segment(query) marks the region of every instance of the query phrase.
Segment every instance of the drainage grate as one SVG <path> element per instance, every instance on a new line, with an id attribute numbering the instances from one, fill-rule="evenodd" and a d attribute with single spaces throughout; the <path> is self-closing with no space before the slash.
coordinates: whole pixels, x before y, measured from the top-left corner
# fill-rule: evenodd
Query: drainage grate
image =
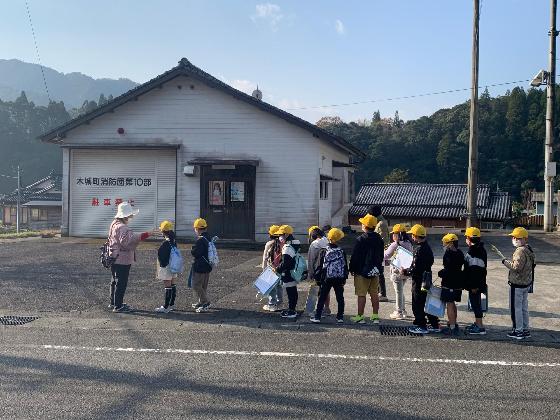
<path id="1" fill-rule="evenodd" d="M 40 317 L 32 316 L 0 316 L 0 325 L 21 325 L 26 324 L 35 320 L 39 318 Z"/>
<path id="2" fill-rule="evenodd" d="M 405 326 L 395 326 L 381 325 L 380 327 L 380 331 L 381 335 L 390 336 L 418 336 L 418 335 L 410 333 L 408 330 L 409 327 Z"/>

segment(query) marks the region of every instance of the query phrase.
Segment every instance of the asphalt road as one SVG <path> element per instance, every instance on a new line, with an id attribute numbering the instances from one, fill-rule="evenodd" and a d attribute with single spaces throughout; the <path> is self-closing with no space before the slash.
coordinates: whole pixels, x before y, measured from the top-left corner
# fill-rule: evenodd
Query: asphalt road
<path id="1" fill-rule="evenodd" d="M 303 320 L 285 322 L 276 315 L 259 312 L 260 303 L 250 293 L 259 253 L 244 251 L 222 251 L 221 263 L 209 286 L 215 309 L 206 315 L 183 311 L 165 316 L 153 314 L 153 308 L 161 302 L 161 286 L 154 281 L 154 244 L 142 245 L 126 297 L 138 310 L 130 314 L 112 314 L 106 310 L 107 273 L 98 267 L 95 241 L 41 240 L 0 245 L 0 315 L 37 315 L 40 319 L 22 326 L 0 326 L 0 419 L 185 418 L 461 418 L 560 419 L 560 340 L 543 332 L 537 339 L 521 343 L 495 338 L 392 337 L 382 335 L 376 326 L 335 325 L 332 320 L 317 326 Z M 181 287 L 179 304 L 183 309 L 193 298 L 191 291 Z"/>

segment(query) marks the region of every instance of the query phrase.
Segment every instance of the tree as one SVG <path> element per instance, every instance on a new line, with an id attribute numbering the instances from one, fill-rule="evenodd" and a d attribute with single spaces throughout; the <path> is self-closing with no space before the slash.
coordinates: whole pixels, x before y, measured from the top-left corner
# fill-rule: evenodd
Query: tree
<path id="1" fill-rule="evenodd" d="M 396 128 L 402 128 L 403 124 L 404 124 L 402 120 L 400 119 L 398 111 L 399 110 L 395 111 L 395 115 L 393 121 L 393 126 Z"/>
<path id="2" fill-rule="evenodd" d="M 391 183 L 408 183 L 409 181 L 409 171 L 410 170 L 406 169 L 395 168 L 388 174 L 384 177 L 384 182 Z"/>

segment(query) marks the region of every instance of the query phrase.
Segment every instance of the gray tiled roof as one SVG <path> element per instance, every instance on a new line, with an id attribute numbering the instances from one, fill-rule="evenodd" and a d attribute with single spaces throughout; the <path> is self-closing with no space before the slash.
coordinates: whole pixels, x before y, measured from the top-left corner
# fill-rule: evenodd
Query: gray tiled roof
<path id="1" fill-rule="evenodd" d="M 23 204 L 28 201 L 58 201 L 62 200 L 62 195 L 61 191 L 62 183 L 61 175 L 51 174 L 48 176 L 34 182 L 27 186 L 21 188 L 21 203 Z M 11 193 L 0 197 L 0 204 L 13 204 L 17 203 L 17 189 Z M 46 187 L 40 188 L 38 186 L 43 183 L 48 182 Z"/>
<path id="2" fill-rule="evenodd" d="M 372 183 L 363 185 L 358 193 L 355 201 L 349 212 L 349 216 L 363 216 L 371 205 L 380 205 L 384 215 L 390 218 L 423 218 L 446 219 L 464 218 L 466 213 L 467 186 L 463 184 L 447 184 Z M 477 187 L 477 212 L 483 220 L 503 220 L 510 217 L 511 199 L 507 192 L 491 192 L 489 186 L 482 184 Z"/>

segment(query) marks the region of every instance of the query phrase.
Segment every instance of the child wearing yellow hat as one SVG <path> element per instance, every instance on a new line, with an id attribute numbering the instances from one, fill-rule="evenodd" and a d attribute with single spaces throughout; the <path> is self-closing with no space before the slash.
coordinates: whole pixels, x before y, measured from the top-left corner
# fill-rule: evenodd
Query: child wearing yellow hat
<path id="1" fill-rule="evenodd" d="M 192 308 L 198 313 L 207 311 L 210 307 L 210 302 L 207 291 L 210 274 L 212 270 L 212 266 L 209 260 L 209 248 L 211 240 L 207 232 L 208 225 L 205 219 L 199 218 L 194 221 L 193 226 L 197 239 L 191 251 L 194 261 L 192 267 L 192 287 L 198 298 L 198 303 L 192 304 Z"/>
<path id="2" fill-rule="evenodd" d="M 470 335 L 486 335 L 486 330 L 483 324 L 482 293 L 487 293 L 487 285 L 486 281 L 487 273 L 487 253 L 482 242 L 480 229 L 476 227 L 468 227 L 465 232 L 466 243 L 469 247 L 465 256 L 464 275 L 465 287 L 468 291 L 470 304 L 475 316 L 475 322 L 466 328 L 466 333 Z"/>
<path id="3" fill-rule="evenodd" d="M 442 243 L 445 249 L 443 257 L 443 269 L 438 272 L 438 275 L 442 280 L 441 284 L 442 288 L 441 300 L 446 303 L 448 322 L 447 327 L 442 330 L 443 334 L 458 336 L 460 332 L 457 322 L 457 307 L 455 302 L 460 302 L 462 293 L 463 283 L 462 279 L 463 273 L 463 267 L 465 259 L 463 252 L 458 247 L 458 238 L 456 234 L 448 233 L 442 239 Z"/>
<path id="4" fill-rule="evenodd" d="M 173 224 L 168 221 L 163 221 L 160 225 L 160 231 L 163 235 L 164 239 L 158 250 L 158 263 L 157 278 L 163 282 L 165 291 L 163 305 L 155 309 L 155 312 L 162 313 L 168 313 L 174 309 L 176 294 L 176 286 L 177 274 L 173 274 L 169 268 L 172 248 L 177 246 L 175 233 L 173 229 Z"/>
<path id="5" fill-rule="evenodd" d="M 280 263 L 282 248 L 279 241 L 279 237 L 275 232 L 281 227 L 278 225 L 271 225 L 269 228 L 269 240 L 265 245 L 263 253 L 262 269 L 264 270 L 269 266 L 275 270 Z M 263 310 L 271 312 L 276 312 L 279 310 L 279 306 L 283 300 L 283 286 L 279 283 L 270 293 L 268 297 L 268 303 L 263 306 Z"/>

